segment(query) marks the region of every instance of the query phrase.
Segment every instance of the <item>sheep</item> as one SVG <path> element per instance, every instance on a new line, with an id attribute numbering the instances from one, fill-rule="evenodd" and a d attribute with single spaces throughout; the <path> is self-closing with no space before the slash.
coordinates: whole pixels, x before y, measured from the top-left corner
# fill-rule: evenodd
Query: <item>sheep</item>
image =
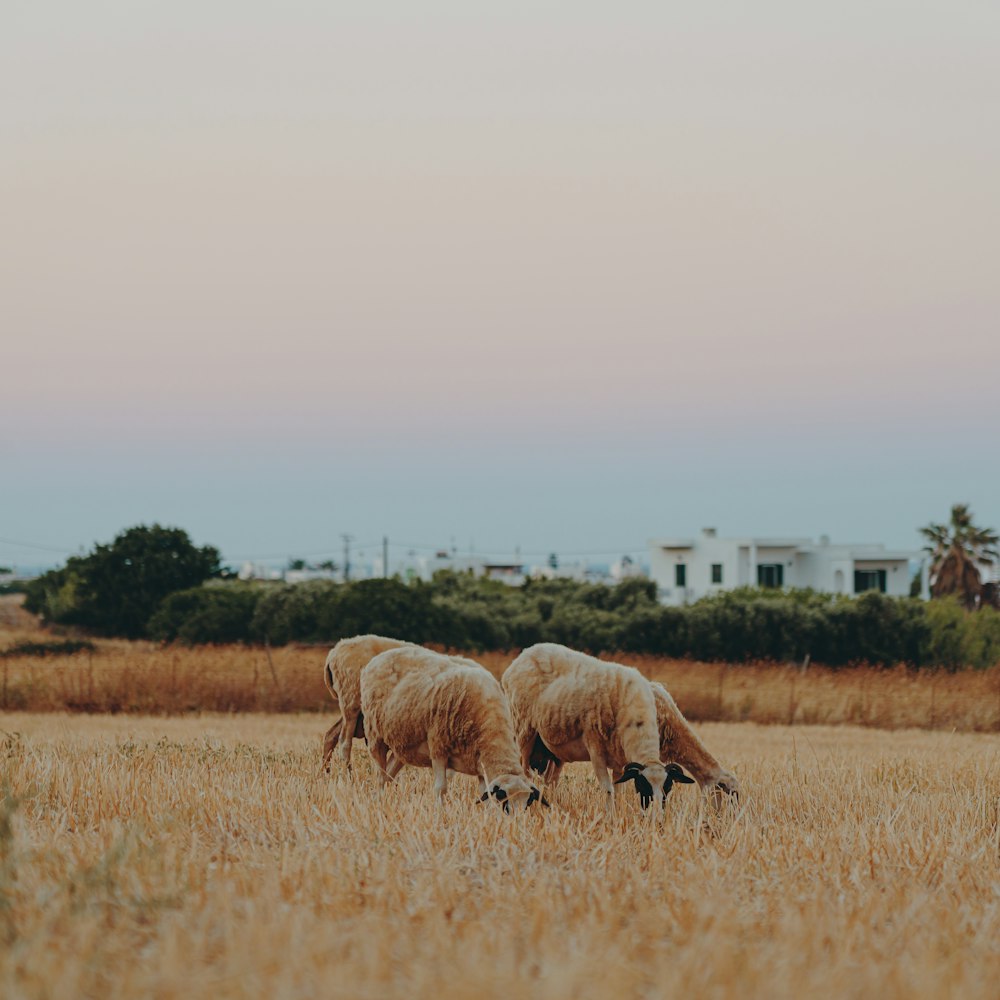
<path id="1" fill-rule="evenodd" d="M 436 653 L 416 646 L 389 650 L 374 657 L 360 673 L 361 702 L 370 752 L 383 777 L 383 783 L 390 782 L 405 764 L 433 768 L 435 792 L 443 803 L 449 770 L 479 776 L 485 797 L 493 796 L 508 812 L 511 805 L 527 807 L 541 798 L 539 790 L 527 780 L 515 744 L 510 713 L 500 684 L 487 669 L 471 660 Z"/>
<path id="2" fill-rule="evenodd" d="M 603 661 L 556 644 L 541 643 L 524 650 L 505 671 L 501 683 L 510 703 L 523 768 L 543 766 L 546 784 L 556 788 L 564 763 L 590 760 L 600 785 L 608 795 L 609 810 L 614 811 L 614 787 L 608 772 L 613 769 L 624 781 L 641 779 L 640 792 L 648 785 L 652 799 L 663 801 L 667 772 L 660 758 L 655 699 L 649 682 L 634 668 Z"/>
<path id="3" fill-rule="evenodd" d="M 698 783 L 703 793 L 712 794 L 725 793 L 739 798 L 739 782 L 733 774 L 720 766 L 694 732 L 666 688 L 658 682 L 651 682 L 655 702 L 662 760 L 675 762 L 686 768 Z"/>
<path id="4" fill-rule="evenodd" d="M 373 635 L 361 635 L 350 638 L 341 639 L 329 652 L 326 658 L 323 675 L 325 685 L 331 696 L 340 707 L 341 718 L 330 727 L 324 737 L 322 767 L 328 771 L 331 757 L 335 748 L 339 745 L 340 755 L 349 770 L 353 738 L 365 738 L 364 720 L 361 709 L 360 676 L 362 669 L 374 656 L 385 651 L 410 645 L 400 640 Z"/>

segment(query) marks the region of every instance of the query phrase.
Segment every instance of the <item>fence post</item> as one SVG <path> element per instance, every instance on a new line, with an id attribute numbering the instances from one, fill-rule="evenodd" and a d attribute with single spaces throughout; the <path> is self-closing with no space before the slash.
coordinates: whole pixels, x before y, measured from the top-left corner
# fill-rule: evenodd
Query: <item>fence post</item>
<path id="1" fill-rule="evenodd" d="M 280 687 L 271 655 L 269 640 L 269 638 L 265 638 L 265 649 L 267 661 L 269 666 L 275 690 L 280 694 Z"/>
<path id="2" fill-rule="evenodd" d="M 935 670 L 931 683 L 931 697 L 930 704 L 928 728 L 934 730 L 936 721 L 936 698 L 937 674 Z"/>
<path id="3" fill-rule="evenodd" d="M 994 671 L 996 675 L 997 709 L 997 717 L 995 725 L 995 730 L 1000 731 L 1000 667 L 996 667 Z"/>

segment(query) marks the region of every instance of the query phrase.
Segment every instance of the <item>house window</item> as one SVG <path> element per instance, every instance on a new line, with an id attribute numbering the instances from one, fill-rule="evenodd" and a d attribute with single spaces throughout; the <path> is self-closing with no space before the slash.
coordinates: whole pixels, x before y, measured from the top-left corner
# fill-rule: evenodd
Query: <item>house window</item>
<path id="1" fill-rule="evenodd" d="M 757 581 L 759 587 L 779 588 L 783 586 L 783 576 L 784 566 L 780 563 L 772 564 L 758 564 L 757 569 Z"/>
<path id="2" fill-rule="evenodd" d="M 854 590 L 856 594 L 871 590 L 885 593 L 887 588 L 887 573 L 885 569 L 877 569 L 873 570 L 854 570 Z"/>
<path id="3" fill-rule="evenodd" d="M 678 587 L 686 587 L 686 564 L 682 563 L 675 564 L 675 585 Z"/>
<path id="4" fill-rule="evenodd" d="M 719 563 L 713 563 L 711 566 L 711 584 L 721 584 L 723 581 L 723 564 Z"/>

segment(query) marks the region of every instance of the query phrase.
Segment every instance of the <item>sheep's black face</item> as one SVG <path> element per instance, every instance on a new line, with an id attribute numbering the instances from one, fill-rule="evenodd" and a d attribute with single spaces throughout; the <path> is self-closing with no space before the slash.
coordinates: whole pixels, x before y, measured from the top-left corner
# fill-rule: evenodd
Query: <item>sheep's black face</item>
<path id="1" fill-rule="evenodd" d="M 692 783 L 693 779 L 689 778 L 677 764 L 671 764 L 665 768 L 658 764 L 644 766 L 636 762 L 630 762 L 624 769 L 623 774 L 615 783 L 620 784 L 630 781 L 634 782 L 640 798 L 641 808 L 646 809 L 657 796 L 660 772 L 663 774 L 661 801 L 665 803 L 665 797 L 670 791 L 673 783 Z"/>
<path id="2" fill-rule="evenodd" d="M 524 788 L 516 787 L 509 792 L 498 783 L 494 784 L 488 794 L 494 796 L 498 802 L 503 804 L 504 813 L 509 813 L 511 802 L 515 802 L 515 810 L 523 797 L 525 809 L 529 808 L 534 802 L 539 801 L 548 808 L 550 803 L 541 796 L 539 789 L 520 778 L 514 778 L 514 784 L 520 786 L 523 782 Z M 481 798 L 487 797 L 487 792 Z"/>
<path id="3" fill-rule="evenodd" d="M 508 796 L 506 791 L 498 785 L 494 785 L 490 793 L 495 797 L 498 802 L 502 803 L 505 814 L 510 812 L 509 803 L 507 800 Z"/>

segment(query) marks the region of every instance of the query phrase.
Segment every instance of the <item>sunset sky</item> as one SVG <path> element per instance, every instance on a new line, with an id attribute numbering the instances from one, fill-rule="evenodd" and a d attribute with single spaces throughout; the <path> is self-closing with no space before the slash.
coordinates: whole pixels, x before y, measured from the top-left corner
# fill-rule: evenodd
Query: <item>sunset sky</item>
<path id="1" fill-rule="evenodd" d="M 713 524 L 721 534 L 817 536 L 918 548 L 916 528 L 967 500 L 981 523 L 1000 529 L 1000 6 L 991 1 L 792 3 L 456 3 L 7 2 L 0 41 L 0 564 L 49 565 L 139 522 L 179 525 L 229 559 L 337 554 L 341 533 L 489 552 L 616 552 Z"/>

